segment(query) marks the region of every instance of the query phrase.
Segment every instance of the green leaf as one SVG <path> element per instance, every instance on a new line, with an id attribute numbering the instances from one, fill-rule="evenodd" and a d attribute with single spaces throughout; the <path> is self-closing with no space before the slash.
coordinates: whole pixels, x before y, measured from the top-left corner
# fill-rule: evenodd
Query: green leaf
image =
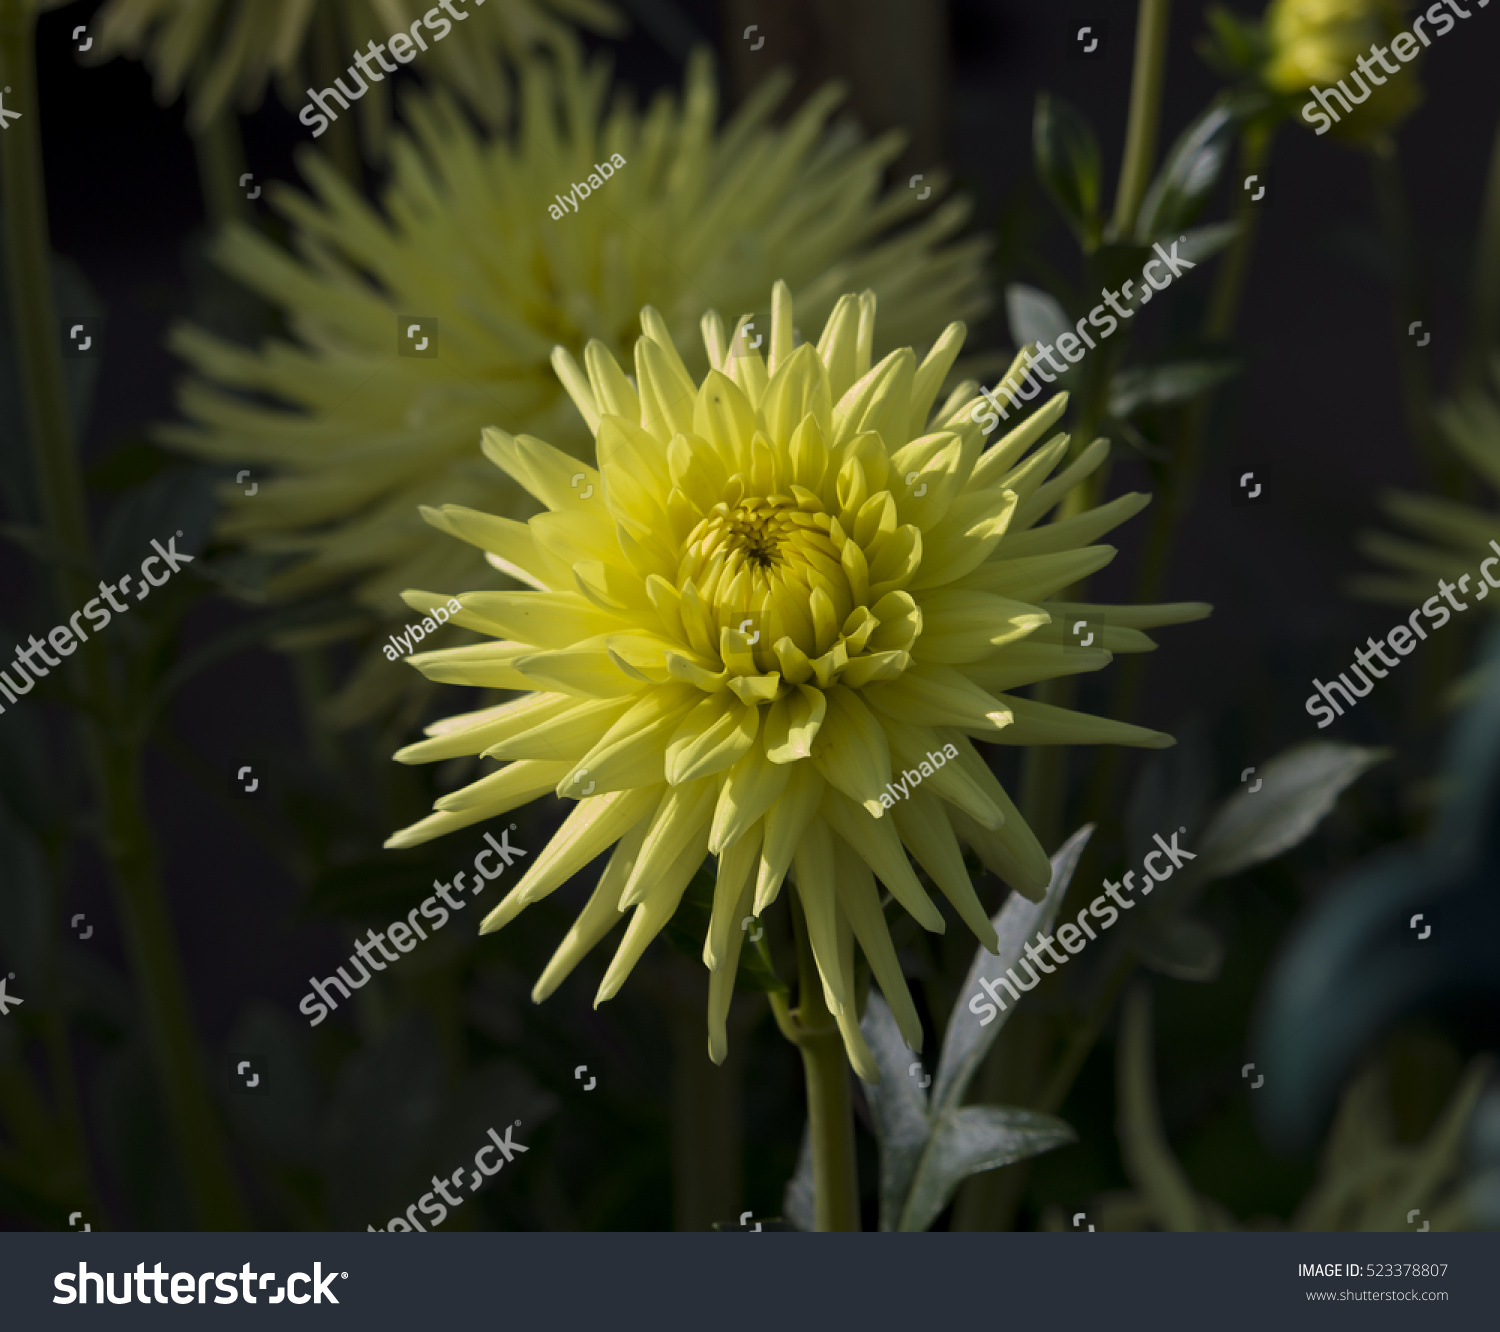
<path id="1" fill-rule="evenodd" d="M 1110 392 L 1110 413 L 1124 420 L 1147 406 L 1165 406 L 1190 401 L 1236 374 L 1242 368 L 1238 359 L 1224 358 L 1215 360 L 1203 359 L 1132 368 L 1117 374 L 1112 381 Z"/>
<path id="2" fill-rule="evenodd" d="M 1045 291 L 1020 283 L 1012 283 L 1006 287 L 1006 302 L 1007 316 L 1012 338 L 1018 346 L 1044 342 L 1052 345 L 1061 333 L 1073 329 L 1062 306 Z"/>
<path id="3" fill-rule="evenodd" d="M 1158 973 L 1175 979 L 1208 983 L 1217 978 L 1225 956 L 1225 945 L 1210 928 L 1201 923 L 1183 916 L 1170 916 L 1162 920 L 1151 922 L 1133 938 L 1132 943 L 1143 965 Z"/>
<path id="4" fill-rule="evenodd" d="M 1201 837 L 1191 872 L 1195 885 L 1226 877 L 1274 857 L 1303 841 L 1332 809 L 1341 793 L 1374 765 L 1388 758 L 1392 751 L 1313 740 L 1276 756 L 1218 808 Z M 1252 789 L 1257 778 L 1260 788 Z"/>
<path id="5" fill-rule="evenodd" d="M 1196 216 L 1216 186 L 1234 143 L 1240 120 L 1234 106 L 1216 102 L 1187 127 L 1170 150 L 1161 170 L 1145 194 L 1136 223 L 1135 236 L 1143 244 L 1178 232 Z"/>
<path id="6" fill-rule="evenodd" d="M 930 1130 L 927 1100 L 919 1080 L 924 1074 L 901 1035 L 889 1006 L 879 993 L 872 993 L 860 1027 L 881 1072 L 880 1083 L 863 1083 L 879 1148 L 880 1176 L 880 1229 L 887 1232 L 896 1229 Z"/>
<path id="7" fill-rule="evenodd" d="M 936 1113 L 958 1105 L 966 1093 L 970 1079 L 1013 1009 L 1012 1005 L 984 1022 L 967 1006 L 983 980 L 996 981 L 1023 956 L 1025 944 L 1050 925 L 1094 827 L 1085 824 L 1052 857 L 1052 880 L 1044 899 L 1036 904 L 1013 892 L 993 919 L 999 939 L 999 952 L 994 955 L 979 947 L 946 1028 L 931 1101 Z"/>
<path id="8" fill-rule="evenodd" d="M 906 1232 L 925 1231 L 948 1203 L 960 1182 L 970 1175 L 1026 1159 L 1078 1140 L 1070 1126 L 1056 1117 L 1028 1110 L 1005 1107 L 969 1106 L 951 1110 L 941 1117 L 917 1170 L 898 1229 Z"/>
<path id="9" fill-rule="evenodd" d="M 1188 229 L 1177 243 L 1178 258 L 1196 264 L 1211 257 L 1225 248 L 1240 235 L 1240 224 L 1234 220 Z"/>
<path id="10" fill-rule="evenodd" d="M 810 1128 L 805 1123 L 796 1171 L 785 1187 L 783 1201 L 783 1215 L 792 1226 L 801 1231 L 816 1232 L 815 1190 L 813 1178 L 813 1165 Z"/>
<path id="11" fill-rule="evenodd" d="M 1082 114 L 1063 100 L 1043 91 L 1038 95 L 1033 124 L 1033 144 L 1036 170 L 1043 185 L 1086 250 L 1092 250 L 1098 243 L 1102 225 L 1098 211 L 1100 187 L 1100 151 L 1092 129 Z"/>

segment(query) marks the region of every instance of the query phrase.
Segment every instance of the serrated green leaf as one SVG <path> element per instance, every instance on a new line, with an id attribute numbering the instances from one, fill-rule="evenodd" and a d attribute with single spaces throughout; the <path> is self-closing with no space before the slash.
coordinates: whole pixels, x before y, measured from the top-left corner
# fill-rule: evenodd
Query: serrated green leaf
<path id="1" fill-rule="evenodd" d="M 1214 814 L 1199 841 L 1191 873 L 1195 885 L 1224 878 L 1279 855 L 1304 840 L 1332 809 L 1340 794 L 1372 767 L 1390 756 L 1391 751 L 1314 740 L 1282 753 L 1258 770 L 1259 788 L 1252 790 L 1253 778 L 1225 801 Z"/>
<path id="2" fill-rule="evenodd" d="M 921 1086 L 921 1066 L 903 1040 L 890 1008 L 881 995 L 872 992 L 860 1028 L 881 1072 L 879 1084 L 863 1083 L 879 1148 L 880 1176 L 880 1230 L 895 1231 L 930 1129 L 926 1096 Z"/>
<path id="3" fill-rule="evenodd" d="M 797 1167 L 784 1190 L 783 1213 L 788 1223 L 800 1231 L 811 1232 L 816 1230 L 815 1192 L 813 1177 L 813 1163 L 809 1126 L 804 1125 Z"/>
<path id="4" fill-rule="evenodd" d="M 1078 1140 L 1070 1126 L 1056 1117 L 1029 1110 L 1006 1107 L 970 1106 L 952 1109 L 941 1116 L 916 1171 L 899 1227 L 903 1232 L 925 1231 L 948 1203 L 959 1183 L 970 1175 L 1023 1160 Z"/>
<path id="5" fill-rule="evenodd" d="M 1039 929 L 1046 931 L 1067 888 L 1094 825 L 1084 825 L 1052 857 L 1052 880 L 1043 901 L 1034 903 L 1013 892 L 1000 911 L 992 918 L 999 938 L 999 952 L 994 955 L 979 947 L 946 1028 L 932 1095 L 934 1114 L 961 1102 L 974 1072 L 1013 1010 L 1012 1006 L 983 1022 L 968 1006 L 983 980 L 995 981 L 1022 958 L 1025 945 Z"/>

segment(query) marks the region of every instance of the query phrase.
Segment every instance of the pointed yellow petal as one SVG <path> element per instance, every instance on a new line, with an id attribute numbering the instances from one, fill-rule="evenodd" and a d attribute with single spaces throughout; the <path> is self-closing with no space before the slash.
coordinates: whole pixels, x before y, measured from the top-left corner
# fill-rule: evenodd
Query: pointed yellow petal
<path id="1" fill-rule="evenodd" d="M 521 909 L 549 895 L 648 815 L 661 798 L 662 788 L 653 787 L 596 796 L 579 802 L 512 890 L 481 923 L 480 933 L 490 933 L 508 923 Z"/>
<path id="2" fill-rule="evenodd" d="M 911 1049 L 919 1053 L 923 1045 L 922 1026 L 899 963 L 881 907 L 879 894 L 870 870 L 856 858 L 852 850 L 840 841 L 835 841 L 835 882 L 839 903 L 893 1012 L 902 1035 Z"/>
<path id="3" fill-rule="evenodd" d="M 944 933 L 946 927 L 942 916 L 926 893 L 911 867 L 894 824 L 888 819 L 875 820 L 840 793 L 831 789 L 825 791 L 820 811 L 832 829 L 859 854 L 906 910 L 924 927 L 936 933 Z"/>

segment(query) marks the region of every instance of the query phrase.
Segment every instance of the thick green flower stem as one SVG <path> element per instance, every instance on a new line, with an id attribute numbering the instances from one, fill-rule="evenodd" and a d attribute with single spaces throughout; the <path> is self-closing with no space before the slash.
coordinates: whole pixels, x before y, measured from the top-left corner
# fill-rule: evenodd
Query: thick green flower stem
<path id="1" fill-rule="evenodd" d="M 139 786 L 139 739 L 127 733 L 99 644 L 90 642 L 69 659 L 71 690 L 85 702 L 78 714 L 81 747 L 95 785 L 104 825 L 104 850 L 112 868 L 116 901 L 157 1067 L 163 1102 L 180 1144 L 184 1177 L 203 1227 L 238 1228 L 244 1224 L 236 1187 L 208 1093 L 188 1014 L 185 989 L 166 908 L 156 877 L 154 855 Z M 33 50 L 36 17 L 32 0 L 0 0 L 0 85 L 11 88 L 7 108 L 21 112 L 0 137 L 0 188 L 3 192 L 3 238 L 12 322 L 41 511 L 53 559 L 54 592 L 60 620 L 94 596 L 89 530 L 61 373 L 58 323 L 52 295 Z"/>
<path id="2" fill-rule="evenodd" d="M 1114 235 L 1123 239 L 1131 234 L 1154 167 L 1167 52 L 1171 0 L 1141 0 L 1138 13 L 1131 93 L 1124 152 L 1113 221 Z"/>
<path id="3" fill-rule="evenodd" d="M 861 1227 L 852 1102 L 847 1057 L 835 1020 L 825 1004 L 822 983 L 807 935 L 801 911 L 793 890 L 792 912 L 798 959 L 798 1009 L 788 1013 L 784 996 L 771 995 L 778 1027 L 801 1051 L 805 1073 L 809 1131 L 812 1153 L 815 1203 L 815 1228 L 819 1231 L 859 1231 Z"/>

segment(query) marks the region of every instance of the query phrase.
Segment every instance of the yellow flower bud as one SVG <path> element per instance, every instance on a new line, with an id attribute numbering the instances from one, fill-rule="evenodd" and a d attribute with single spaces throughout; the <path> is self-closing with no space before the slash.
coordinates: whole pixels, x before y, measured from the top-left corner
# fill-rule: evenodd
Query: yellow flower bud
<path id="1" fill-rule="evenodd" d="M 1264 17 L 1270 57 L 1262 72 L 1266 83 L 1277 92 L 1294 94 L 1306 90 L 1321 90 L 1323 108 L 1337 118 L 1330 129 L 1345 141 L 1364 142 L 1381 135 L 1403 120 L 1422 101 L 1422 90 L 1414 71 L 1390 55 L 1388 45 L 1392 37 L 1408 29 L 1402 0 L 1273 0 Z"/>

